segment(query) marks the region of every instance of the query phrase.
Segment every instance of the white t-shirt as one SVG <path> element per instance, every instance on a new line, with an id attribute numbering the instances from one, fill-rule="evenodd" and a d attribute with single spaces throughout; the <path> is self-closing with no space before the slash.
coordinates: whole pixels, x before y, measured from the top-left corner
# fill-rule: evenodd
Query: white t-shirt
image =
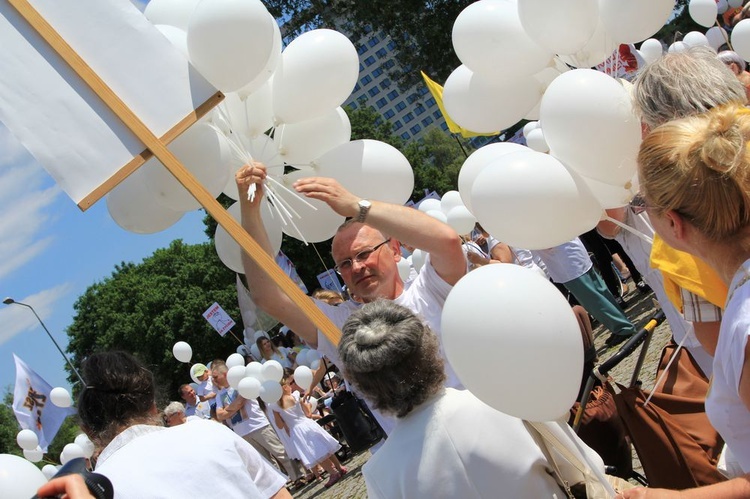
<path id="1" fill-rule="evenodd" d="M 565 498 L 564 493 L 547 470 L 548 465 L 543 453 L 520 420 L 500 412 L 486 405 L 467 390 L 446 389 L 399 420 L 396 427 L 380 449 L 362 468 L 369 499 L 426 498 L 438 497 L 470 499 L 477 498 Z M 558 462 L 562 475 L 573 484 L 584 479 L 560 458 Z M 579 446 L 602 472 L 604 468 L 601 458 L 578 439 Z"/>
<path id="2" fill-rule="evenodd" d="M 147 425 L 135 425 L 120 433 L 102 452 L 97 461 L 96 472 L 108 477 L 113 485 L 115 499 L 214 497 L 270 498 L 285 486 L 286 478 L 265 460 L 252 446 L 223 425 L 212 421 L 196 421 L 169 428 Z"/>
<path id="3" fill-rule="evenodd" d="M 729 447 L 745 473 L 750 472 L 750 412 L 739 396 L 739 384 L 745 361 L 745 349 L 750 333 L 750 259 L 739 268 L 730 285 L 724 316 L 721 325 L 713 366 L 713 378 L 706 399 L 706 412 L 712 425 L 718 431 Z"/>
<path id="4" fill-rule="evenodd" d="M 196 393 L 199 397 L 208 395 L 209 394 L 218 391 L 214 388 L 211 376 L 209 375 L 205 381 L 199 383 L 195 389 Z"/>
<path id="5" fill-rule="evenodd" d="M 243 436 L 269 425 L 269 421 L 261 409 L 257 401 L 252 399 L 247 399 L 242 409 L 233 416 L 225 421 L 238 435 Z M 238 392 L 233 388 L 230 387 L 225 389 L 220 390 L 216 398 L 216 404 L 217 410 L 229 405 L 237 398 Z"/>
<path id="6" fill-rule="evenodd" d="M 554 282 L 561 284 L 574 280 L 590 270 L 593 264 L 585 247 L 578 237 L 572 240 L 552 248 L 540 250 L 531 250 L 532 254 L 539 257 L 544 262 L 548 274 Z"/>

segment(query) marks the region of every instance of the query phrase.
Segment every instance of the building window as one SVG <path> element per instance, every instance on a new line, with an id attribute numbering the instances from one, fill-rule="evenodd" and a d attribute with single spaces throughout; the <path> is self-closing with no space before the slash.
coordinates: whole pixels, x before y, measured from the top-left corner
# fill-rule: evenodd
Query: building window
<path id="1" fill-rule="evenodd" d="M 369 47 L 373 47 L 378 44 L 380 40 L 379 39 L 377 36 L 373 36 L 368 42 Z"/>
<path id="2" fill-rule="evenodd" d="M 383 67 L 386 69 L 388 69 L 394 66 L 395 65 L 395 61 L 392 59 L 390 59 L 385 62 L 384 61 Z"/>
<path id="3" fill-rule="evenodd" d="M 426 127 L 434 122 L 432 118 L 428 116 L 422 120 L 422 125 Z"/>
<path id="4" fill-rule="evenodd" d="M 389 88 L 391 84 L 391 83 L 390 79 L 386 78 L 380 84 L 381 88 L 384 89 Z"/>
<path id="5" fill-rule="evenodd" d="M 406 104 L 402 101 L 398 102 L 395 107 L 397 111 L 401 111 L 406 108 Z"/>
<path id="6" fill-rule="evenodd" d="M 401 138 L 405 140 L 407 140 L 411 137 L 410 136 L 408 132 L 405 132 L 401 134 Z"/>
<path id="7" fill-rule="evenodd" d="M 369 98 L 365 95 L 360 95 L 357 99 L 357 101 L 361 104 L 367 101 L 368 99 Z"/>
<path id="8" fill-rule="evenodd" d="M 360 82 L 364 87 L 372 81 L 372 77 L 369 75 L 365 75 L 364 77 L 360 79 Z"/>
<path id="9" fill-rule="evenodd" d="M 443 131 L 447 131 L 448 130 L 448 126 L 446 122 L 442 122 L 444 123 L 441 123 L 441 128 Z"/>
<path id="10" fill-rule="evenodd" d="M 404 114 L 403 121 L 406 123 L 408 123 L 414 119 L 414 117 L 413 113 L 410 112 L 405 115 Z"/>
<path id="11" fill-rule="evenodd" d="M 417 124 L 410 128 L 410 132 L 414 135 L 418 134 L 421 130 L 421 126 L 418 124 Z"/>
<path id="12" fill-rule="evenodd" d="M 423 86 L 418 89 L 419 95 L 424 95 L 430 91 L 427 89 L 428 88 Z"/>
<path id="13" fill-rule="evenodd" d="M 396 90 L 390 91 L 387 95 L 390 100 L 393 100 L 397 98 L 398 96 L 398 91 Z"/>
<path id="14" fill-rule="evenodd" d="M 374 56 L 368 56 L 364 61 L 365 65 L 369 67 L 370 66 L 376 62 L 376 60 Z"/>
<path id="15" fill-rule="evenodd" d="M 427 106 L 430 107 L 430 108 L 435 106 L 436 104 L 435 98 L 431 97 L 426 101 Z"/>
<path id="16" fill-rule="evenodd" d="M 412 104 L 414 102 L 418 99 L 418 95 L 415 93 L 411 93 L 407 98 L 407 100 L 408 104 Z"/>
<path id="17" fill-rule="evenodd" d="M 437 111 L 433 112 L 433 117 L 437 119 L 441 119 L 439 118 L 443 115 L 442 114 L 440 110 L 435 110 Z"/>
<path id="18" fill-rule="evenodd" d="M 376 78 L 383 74 L 383 70 L 381 67 L 377 67 L 372 73 L 372 76 Z"/>
<path id="19" fill-rule="evenodd" d="M 380 93 L 380 89 L 376 86 L 374 87 L 372 87 L 368 92 L 369 95 L 373 97 L 378 94 Z"/>
<path id="20" fill-rule="evenodd" d="M 354 101 L 347 105 L 350 107 L 354 110 L 356 110 L 358 106 L 357 103 Z"/>
<path id="21" fill-rule="evenodd" d="M 415 109 L 415 114 L 418 116 L 422 114 L 427 110 L 420 104 Z"/>
<path id="22" fill-rule="evenodd" d="M 387 119 L 389 119 L 395 116 L 395 111 L 394 113 L 393 109 L 390 109 L 386 111 L 383 116 Z"/>
<path id="23" fill-rule="evenodd" d="M 378 109 L 382 109 L 388 102 L 386 98 L 380 98 L 376 103 Z"/>
<path id="24" fill-rule="evenodd" d="M 381 59 L 387 56 L 387 52 L 385 48 L 382 48 L 377 51 L 376 52 L 377 57 Z"/>
<path id="25" fill-rule="evenodd" d="M 367 46 L 364 45 L 360 45 L 358 48 L 357 53 L 358 51 L 358 55 L 362 55 L 363 54 L 368 50 Z"/>
<path id="26" fill-rule="evenodd" d="M 357 92 L 361 87 L 360 87 L 359 83 L 357 83 L 354 88 L 353 93 Z"/>
<path id="27" fill-rule="evenodd" d="M 390 50 L 394 50 L 396 46 L 395 42 L 391 40 L 387 45 L 387 48 Z"/>
<path id="28" fill-rule="evenodd" d="M 393 123 L 393 129 L 394 131 L 399 130 L 403 126 L 400 120 L 398 120 Z"/>

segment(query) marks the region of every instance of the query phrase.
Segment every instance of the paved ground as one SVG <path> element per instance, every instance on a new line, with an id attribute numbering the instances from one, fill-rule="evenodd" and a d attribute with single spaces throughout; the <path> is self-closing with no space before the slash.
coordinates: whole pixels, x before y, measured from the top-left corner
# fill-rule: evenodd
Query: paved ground
<path id="1" fill-rule="evenodd" d="M 322 482 L 315 484 L 311 484 L 297 491 L 292 491 L 292 495 L 296 498 L 305 499 L 317 498 L 324 499 L 338 499 L 363 498 L 367 497 L 364 479 L 361 474 L 361 468 L 370 456 L 369 452 L 365 451 L 349 459 L 345 464 L 350 471 L 343 479 L 329 489 L 325 489 Z M 645 390 L 653 387 L 658 358 L 663 347 L 668 341 L 671 335 L 669 327 L 665 322 L 655 330 L 639 377 Z M 626 312 L 628 316 L 639 329 L 655 310 L 654 297 L 653 292 L 645 296 L 635 291 L 631 280 L 629 286 L 631 290 L 626 295 L 628 305 Z M 638 353 L 638 350 L 610 373 L 616 381 L 626 385 L 630 383 Z M 594 330 L 595 344 L 598 348 L 600 360 L 606 360 L 620 348 L 607 349 L 603 343 L 609 335 L 609 331 L 598 325 Z M 634 467 L 637 471 L 642 472 L 637 456 L 634 452 Z"/>

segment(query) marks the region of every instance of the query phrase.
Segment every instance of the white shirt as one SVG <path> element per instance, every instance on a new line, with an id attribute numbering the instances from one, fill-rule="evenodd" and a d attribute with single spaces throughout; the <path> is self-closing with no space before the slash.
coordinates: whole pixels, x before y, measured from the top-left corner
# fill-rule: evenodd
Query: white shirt
<path id="1" fill-rule="evenodd" d="M 750 259 L 739 268 L 730 285 L 724 316 L 721 325 L 713 366 L 713 378 L 706 399 L 706 412 L 712 425 L 718 431 L 729 447 L 745 473 L 750 472 L 750 411 L 739 397 L 739 384 L 745 360 L 745 349 L 750 333 Z"/>
<path id="2" fill-rule="evenodd" d="M 380 449 L 362 468 L 369 499 L 426 498 L 535 498 L 566 497 L 555 480 L 547 471 L 548 465 L 543 453 L 520 419 L 501 413 L 483 403 L 467 390 L 446 389 L 399 420 L 396 427 Z M 573 484 L 584 478 L 559 459 L 562 476 Z M 578 439 L 578 444 L 602 472 L 604 467 L 600 457 Z"/>
<path id="3" fill-rule="evenodd" d="M 248 399 L 240 410 L 233 416 L 225 421 L 230 428 L 235 431 L 238 435 L 243 436 L 269 425 L 269 421 L 256 400 Z M 216 404 L 217 410 L 231 404 L 238 396 L 238 392 L 233 388 L 230 387 L 225 389 L 220 390 L 216 398 Z"/>
<path id="4" fill-rule="evenodd" d="M 222 425 L 212 421 L 196 421 L 169 428 L 147 425 L 135 425 L 122 432 L 104 449 L 99 457 L 95 471 L 108 477 L 112 482 L 115 499 L 126 499 L 191 497 L 260 498 L 270 498 L 285 486 L 286 478 L 261 457 L 251 445 Z"/>
<path id="5" fill-rule="evenodd" d="M 210 405 L 208 401 L 201 402 L 197 397 L 196 400 L 196 404 L 192 405 L 185 400 L 185 414 L 187 417 L 194 416 L 198 417 L 202 419 L 210 419 Z"/>
<path id="6" fill-rule="evenodd" d="M 571 281 L 581 276 L 592 268 L 592 262 L 585 247 L 578 237 L 572 240 L 552 248 L 540 250 L 531 250 L 532 254 L 539 257 L 545 263 L 547 273 L 554 282 L 561 284 Z"/>
<path id="7" fill-rule="evenodd" d="M 211 376 L 209 375 L 205 381 L 199 383 L 195 389 L 196 393 L 199 397 L 207 395 L 211 393 L 217 392 L 218 391 L 214 388 Z"/>

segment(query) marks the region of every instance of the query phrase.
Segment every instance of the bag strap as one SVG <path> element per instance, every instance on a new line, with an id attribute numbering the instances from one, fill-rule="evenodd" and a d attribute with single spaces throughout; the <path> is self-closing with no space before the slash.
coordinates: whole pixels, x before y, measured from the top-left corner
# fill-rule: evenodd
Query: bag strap
<path id="1" fill-rule="evenodd" d="M 557 483 L 569 499 L 574 499 L 575 497 L 570 487 L 569 482 L 564 479 L 560 471 L 558 464 L 549 449 L 547 440 L 534 423 L 524 420 L 523 421 L 524 425 L 529 433 L 531 434 L 545 457 L 548 463 L 552 466 L 552 470 Z"/>

